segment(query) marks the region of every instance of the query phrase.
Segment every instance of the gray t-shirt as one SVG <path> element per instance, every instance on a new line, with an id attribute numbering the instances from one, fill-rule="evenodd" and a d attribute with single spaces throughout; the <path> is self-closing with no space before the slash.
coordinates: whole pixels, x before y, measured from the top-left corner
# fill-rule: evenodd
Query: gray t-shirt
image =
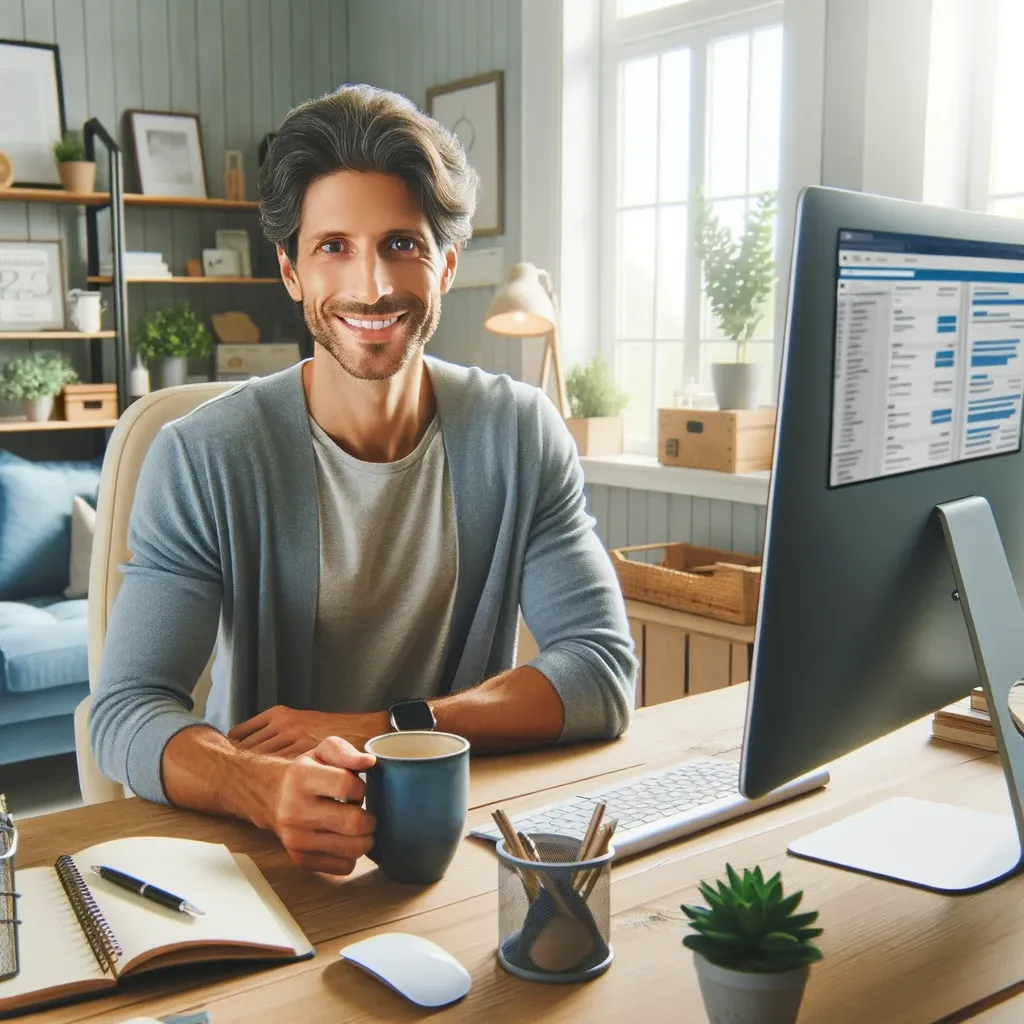
<path id="1" fill-rule="evenodd" d="M 358 460 L 339 447 L 311 417 L 320 517 L 320 574 L 313 650 L 311 708 L 336 713 L 379 711 L 400 698 L 438 696 L 453 612 L 458 556 L 453 497 L 439 420 L 435 418 L 413 453 L 393 463 L 371 463 Z"/>

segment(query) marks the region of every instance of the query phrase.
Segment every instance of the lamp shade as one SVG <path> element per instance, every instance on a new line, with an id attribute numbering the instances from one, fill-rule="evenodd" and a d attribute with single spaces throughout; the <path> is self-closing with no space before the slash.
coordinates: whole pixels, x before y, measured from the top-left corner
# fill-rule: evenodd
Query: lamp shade
<path id="1" fill-rule="evenodd" d="M 555 329 L 557 320 L 553 300 L 541 277 L 541 271 L 531 263 L 517 263 L 511 268 L 508 281 L 498 289 L 487 311 L 485 318 L 485 327 L 494 333 L 518 337 L 535 336 L 545 334 Z"/>

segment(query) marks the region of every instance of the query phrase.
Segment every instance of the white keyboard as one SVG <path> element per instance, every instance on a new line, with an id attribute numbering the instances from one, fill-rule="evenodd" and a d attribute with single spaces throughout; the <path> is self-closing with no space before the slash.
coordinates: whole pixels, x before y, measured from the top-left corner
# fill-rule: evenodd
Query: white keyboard
<path id="1" fill-rule="evenodd" d="M 831 777 L 825 768 L 806 774 L 758 799 L 748 800 L 738 792 L 739 764 L 711 758 L 699 758 L 626 780 L 614 786 L 580 795 L 561 803 L 542 808 L 512 819 L 515 830 L 529 833 L 551 833 L 584 837 L 596 801 L 607 803 L 604 820 L 618 819 L 614 842 L 616 860 L 646 851 L 825 786 Z M 494 842 L 501 837 L 496 829 L 474 829 L 471 835 Z"/>

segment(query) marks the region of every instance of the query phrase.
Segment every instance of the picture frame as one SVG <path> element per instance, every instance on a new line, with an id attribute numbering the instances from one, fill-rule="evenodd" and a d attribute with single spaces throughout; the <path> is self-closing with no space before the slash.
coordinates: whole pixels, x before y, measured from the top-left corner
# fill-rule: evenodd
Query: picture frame
<path id="1" fill-rule="evenodd" d="M 66 126 L 59 48 L 54 44 L 0 38 L 0 93 L 4 98 L 4 117 L 0 122 L 0 150 L 10 158 L 14 167 L 14 187 L 60 188 L 61 184 L 52 146 L 64 136 Z"/>
<path id="2" fill-rule="evenodd" d="M 139 110 L 129 110 L 124 113 L 130 129 L 139 189 L 143 195 L 202 199 L 209 198 L 199 118 L 197 114 Z"/>
<path id="3" fill-rule="evenodd" d="M 504 234 L 504 73 L 499 70 L 463 79 L 429 89 L 426 98 L 428 114 L 459 138 L 470 162 L 481 178 L 477 207 L 472 220 L 474 237 L 498 236 Z"/>
<path id="4" fill-rule="evenodd" d="M 248 230 L 238 229 L 220 229 L 215 231 L 215 246 L 217 250 L 233 250 L 238 253 L 240 262 L 240 276 L 248 278 L 252 278 L 252 262 L 250 237 Z"/>
<path id="5" fill-rule="evenodd" d="M 23 239 L 0 239 L 0 332 L 62 330 L 66 328 L 66 272 L 63 240 L 27 241 Z"/>
<path id="6" fill-rule="evenodd" d="M 236 249 L 203 249 L 203 263 L 204 277 L 241 277 L 241 259 Z"/>

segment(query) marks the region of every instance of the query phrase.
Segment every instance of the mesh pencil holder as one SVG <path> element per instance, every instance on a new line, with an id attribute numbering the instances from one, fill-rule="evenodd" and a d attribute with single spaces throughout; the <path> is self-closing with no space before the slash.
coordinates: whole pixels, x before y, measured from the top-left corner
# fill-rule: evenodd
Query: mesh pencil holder
<path id="1" fill-rule="evenodd" d="M 588 980 L 602 974 L 611 963 L 613 952 L 610 943 L 610 865 L 615 853 L 613 848 L 603 855 L 583 862 L 576 862 L 582 841 L 573 837 L 535 833 L 531 835 L 541 859 L 537 862 L 517 858 L 508 851 L 503 840 L 495 847 L 499 861 L 499 939 L 497 958 L 503 968 L 522 979 L 551 983 L 570 983 Z"/>

